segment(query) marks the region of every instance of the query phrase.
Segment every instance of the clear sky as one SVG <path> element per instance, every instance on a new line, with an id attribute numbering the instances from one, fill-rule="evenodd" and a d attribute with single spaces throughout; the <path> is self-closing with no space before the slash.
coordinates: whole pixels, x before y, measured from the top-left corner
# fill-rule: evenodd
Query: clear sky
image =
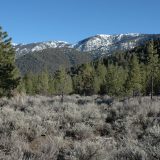
<path id="1" fill-rule="evenodd" d="M 107 34 L 132 33 L 160 33 L 160 0 L 0 0 L 0 24 L 9 34 L 13 39 L 14 43 L 25 43 L 42 41 L 55 40 L 63 40 L 68 42 L 73 43 L 89 36 L 97 34 Z"/>

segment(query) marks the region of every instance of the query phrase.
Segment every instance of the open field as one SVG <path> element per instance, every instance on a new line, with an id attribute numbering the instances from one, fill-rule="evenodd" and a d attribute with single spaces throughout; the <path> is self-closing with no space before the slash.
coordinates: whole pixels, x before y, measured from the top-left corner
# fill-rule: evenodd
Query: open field
<path id="1" fill-rule="evenodd" d="M 0 160 L 156 160 L 160 159 L 160 98 L 155 98 L 151 104 L 149 97 L 137 98 L 132 98 L 120 101 L 114 100 L 106 96 L 102 97 L 95 96 L 89 97 L 81 97 L 78 95 L 66 96 L 65 95 L 63 104 L 60 101 L 60 96 L 50 97 L 37 96 L 33 97 L 25 96 L 18 96 L 9 100 L 5 98 L 0 100 Z"/>

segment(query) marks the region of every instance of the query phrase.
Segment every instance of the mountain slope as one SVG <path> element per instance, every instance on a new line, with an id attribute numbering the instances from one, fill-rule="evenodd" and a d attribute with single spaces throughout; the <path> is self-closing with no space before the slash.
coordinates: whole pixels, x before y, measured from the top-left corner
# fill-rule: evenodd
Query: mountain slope
<path id="1" fill-rule="evenodd" d="M 33 54 L 26 54 L 16 59 L 16 63 L 18 68 L 19 68 L 21 73 L 24 74 L 31 71 L 34 73 L 40 72 L 44 70 L 44 69 L 48 69 L 49 71 L 49 72 L 53 73 L 57 70 L 58 70 L 60 66 L 65 66 L 63 67 L 69 68 L 80 64 L 90 62 L 92 59 L 93 61 L 91 54 L 87 53 L 82 53 L 74 49 L 70 48 L 65 48 L 65 47 L 63 48 L 53 48 L 45 49 L 41 51 L 37 51 L 32 53 Z"/>

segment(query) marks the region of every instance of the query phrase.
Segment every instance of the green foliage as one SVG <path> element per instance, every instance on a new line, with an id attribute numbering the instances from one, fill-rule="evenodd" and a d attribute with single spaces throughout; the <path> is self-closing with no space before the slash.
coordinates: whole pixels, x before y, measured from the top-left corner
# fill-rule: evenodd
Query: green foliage
<path id="1" fill-rule="evenodd" d="M 98 94 L 97 93 L 103 94 L 104 92 L 104 88 L 103 90 L 104 86 L 104 85 L 106 81 L 105 76 L 106 78 L 107 71 L 106 66 L 102 63 L 104 62 L 99 61 L 95 71 L 94 80 L 94 93 Z"/>
<path id="2" fill-rule="evenodd" d="M 46 69 L 45 71 L 44 71 L 40 74 L 38 75 L 38 79 L 37 83 L 38 87 L 37 88 L 37 92 L 43 94 L 47 94 L 48 93 L 49 85 L 49 75 Z"/>
<path id="3" fill-rule="evenodd" d="M 140 64 L 141 71 L 140 75 L 141 73 L 141 91 L 142 95 L 147 95 L 147 88 L 148 84 L 147 79 L 147 66 L 143 64 Z"/>
<path id="4" fill-rule="evenodd" d="M 33 94 L 33 74 L 31 73 L 29 73 L 25 75 L 23 79 L 24 87 L 25 85 L 25 90 L 27 94 Z"/>
<path id="5" fill-rule="evenodd" d="M 5 31 L 4 33 L 1 27 L 0 28 L 0 97 L 5 96 L 6 96 L 10 97 L 15 89 L 16 89 L 20 81 L 20 78 L 18 76 L 18 71 L 15 65 L 15 52 L 11 44 L 11 38 L 8 38 L 8 35 Z"/>
<path id="6" fill-rule="evenodd" d="M 141 72 L 140 63 L 139 65 L 138 59 L 136 55 L 133 55 L 133 56 L 130 63 L 129 68 L 129 72 L 126 84 L 126 89 L 128 93 L 129 94 L 133 94 L 134 96 L 135 92 L 141 93 L 140 92 L 142 88 L 142 86 L 141 82 L 142 84 Z"/>
<path id="7" fill-rule="evenodd" d="M 51 95 L 56 94 L 55 85 L 55 80 L 53 75 L 49 75 L 48 86 L 49 87 L 48 90 L 48 94 Z"/>
<path id="8" fill-rule="evenodd" d="M 124 86 L 126 78 L 126 72 L 127 74 L 126 70 L 121 67 L 117 65 L 110 64 L 107 69 L 106 80 L 106 85 L 105 83 L 106 89 L 106 93 L 109 95 L 113 95 L 111 96 L 115 95 L 118 96 L 122 95 L 122 94 L 124 91 Z"/>
<path id="9" fill-rule="evenodd" d="M 71 77 L 67 74 L 66 70 L 62 67 L 58 70 L 60 71 L 57 71 L 54 78 L 55 90 L 57 94 L 67 94 L 72 93 L 73 90 L 72 81 Z"/>
<path id="10" fill-rule="evenodd" d="M 160 65 L 159 62 L 159 58 L 157 57 L 159 57 L 157 53 L 157 49 L 155 48 L 154 43 L 152 40 L 148 45 L 147 48 L 147 55 L 148 53 L 147 62 L 147 71 L 148 87 L 149 85 L 148 89 L 151 94 L 153 94 L 153 89 L 156 84 L 153 82 L 156 80 L 158 73 Z"/>
<path id="11" fill-rule="evenodd" d="M 74 78 L 74 87 L 76 88 L 74 88 L 77 93 L 86 95 L 90 95 L 94 93 L 94 81 L 95 83 L 94 79 L 95 81 L 94 77 L 94 73 L 95 71 L 93 66 L 91 66 L 93 65 L 88 63 L 83 65 L 79 68 L 78 73 Z"/>
<path id="12" fill-rule="evenodd" d="M 151 76 L 152 74 L 155 78 L 156 76 L 158 71 L 159 65 L 159 61 L 157 51 L 158 50 L 154 48 L 154 43 L 155 42 L 151 41 L 148 46 L 147 49 L 147 53 L 148 55 L 147 60 L 148 66 L 147 70 L 149 75 Z"/>
<path id="13" fill-rule="evenodd" d="M 61 94 L 69 94 L 73 92 L 72 80 L 69 74 L 68 75 L 64 68 L 60 68 L 59 72 L 58 70 L 54 75 L 49 74 L 47 70 L 40 72 L 42 73 L 35 74 L 31 73 L 31 72 L 27 74 L 23 77 L 22 86 L 24 83 L 26 93 L 31 95 L 38 94 L 46 95 Z M 21 86 L 20 88 L 22 88 Z"/>

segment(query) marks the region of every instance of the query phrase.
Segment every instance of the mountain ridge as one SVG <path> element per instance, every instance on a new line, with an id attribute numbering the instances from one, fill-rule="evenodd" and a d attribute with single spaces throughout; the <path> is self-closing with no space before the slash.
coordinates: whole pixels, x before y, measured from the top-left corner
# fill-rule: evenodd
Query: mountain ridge
<path id="1" fill-rule="evenodd" d="M 82 52 L 92 52 L 93 56 L 95 57 L 100 56 L 104 54 L 108 54 L 111 52 L 113 52 L 119 50 L 125 50 L 132 49 L 140 45 L 142 45 L 147 41 L 152 39 L 156 39 L 160 38 L 160 34 L 149 34 L 131 33 L 127 33 L 125 34 L 115 34 L 111 35 L 105 34 L 99 34 L 92 36 L 86 38 L 77 42 L 78 43 L 73 44 L 63 41 L 53 41 L 37 42 L 26 44 L 13 44 L 14 47 L 16 51 L 16 57 L 22 56 L 22 55 L 35 52 L 36 51 L 40 51 L 51 48 L 65 48 L 63 47 L 72 48 Z"/>

